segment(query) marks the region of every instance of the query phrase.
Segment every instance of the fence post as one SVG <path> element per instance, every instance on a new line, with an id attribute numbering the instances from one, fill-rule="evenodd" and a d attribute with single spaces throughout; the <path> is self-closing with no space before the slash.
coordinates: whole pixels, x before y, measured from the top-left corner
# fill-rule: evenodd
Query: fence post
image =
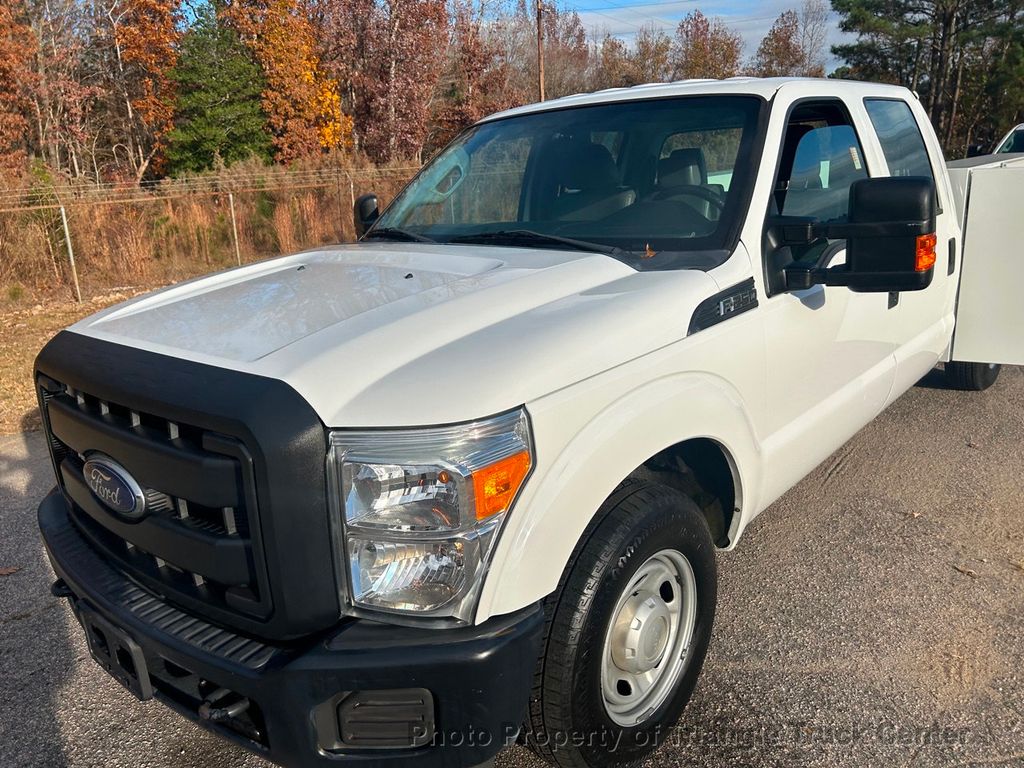
<path id="1" fill-rule="evenodd" d="M 338 167 L 337 178 L 337 190 L 340 215 L 340 219 L 338 220 L 339 242 L 344 242 L 346 238 L 345 231 L 345 221 L 349 219 L 351 215 L 351 209 L 346 211 L 344 202 L 343 191 L 344 191 L 343 178 L 344 171 Z"/>
<path id="2" fill-rule="evenodd" d="M 234 202 L 233 193 L 229 192 L 229 203 L 232 226 L 233 240 L 237 263 L 240 267 L 242 263 L 241 261 L 240 250 Z"/>
<path id="3" fill-rule="evenodd" d="M 62 204 L 60 211 L 65 239 L 68 256 L 76 298 L 78 303 L 82 303 L 82 298 L 78 276 L 68 224 L 65 207 Z"/>

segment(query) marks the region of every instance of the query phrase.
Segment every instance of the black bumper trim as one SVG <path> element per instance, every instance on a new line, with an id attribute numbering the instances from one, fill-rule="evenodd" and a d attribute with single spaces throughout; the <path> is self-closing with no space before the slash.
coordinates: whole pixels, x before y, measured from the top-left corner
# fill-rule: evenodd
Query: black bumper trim
<path id="1" fill-rule="evenodd" d="M 56 488 L 44 499 L 39 509 L 39 522 L 50 559 L 55 571 L 77 597 L 85 595 L 108 615 L 130 616 L 151 632 L 158 633 L 158 639 L 163 643 L 181 642 L 210 657 L 211 663 L 220 660 L 252 669 L 259 669 L 269 661 L 275 649 L 259 641 L 241 636 L 184 612 L 129 580 L 96 552 L 72 523 L 62 494 Z M 88 574 L 88 586 L 82 580 L 83 574 Z"/>
<path id="2" fill-rule="evenodd" d="M 39 524 L 55 574 L 65 583 L 74 606 L 84 601 L 104 620 L 125 633 L 142 649 L 158 699 L 192 720 L 280 764 L 300 768 L 355 762 L 366 768 L 394 768 L 400 763 L 418 768 L 469 768 L 492 759 L 516 734 L 526 712 L 544 621 L 540 603 L 475 627 L 435 629 L 401 627 L 364 620 L 349 620 L 329 631 L 296 644 L 273 646 L 218 627 L 185 613 L 138 586 L 99 557 L 71 522 L 64 496 L 56 489 L 39 506 Z M 435 737 L 425 746 L 401 749 L 340 749 L 330 733 L 318 733 L 316 714 L 325 702 L 344 700 L 345 693 L 415 688 L 427 690 L 434 700 Z M 251 701 L 260 719 L 251 736 L 199 716 L 203 686 L 224 688 Z M 160 679 L 168 669 L 180 676 L 176 682 Z M 189 694 L 185 682 L 194 681 L 198 693 Z"/>

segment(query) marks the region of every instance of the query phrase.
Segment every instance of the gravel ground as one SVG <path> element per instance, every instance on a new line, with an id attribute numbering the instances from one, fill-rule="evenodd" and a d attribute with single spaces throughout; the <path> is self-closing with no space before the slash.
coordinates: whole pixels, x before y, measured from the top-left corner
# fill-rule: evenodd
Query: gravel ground
<path id="1" fill-rule="evenodd" d="M 757 520 L 734 552 L 721 556 L 718 619 L 703 677 L 678 727 L 651 761 L 651 766 L 1024 766 L 1024 514 L 1024 369 L 1006 369 L 994 389 L 980 394 L 945 391 L 938 376 L 930 375 Z M 0 766 L 224 766 L 258 766 L 267 764 L 213 737 L 156 704 L 136 702 L 91 661 L 78 628 L 66 606 L 49 595 L 50 574 L 35 531 L 34 507 L 52 480 L 39 434 L 0 438 L 0 575 L 0 618 Z M 497 768 L 539 768 L 540 763 L 520 747 L 499 755 Z"/>

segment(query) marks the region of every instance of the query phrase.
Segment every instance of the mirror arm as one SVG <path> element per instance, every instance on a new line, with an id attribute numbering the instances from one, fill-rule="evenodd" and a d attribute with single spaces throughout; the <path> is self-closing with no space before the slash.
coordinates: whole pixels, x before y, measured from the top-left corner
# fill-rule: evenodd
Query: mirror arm
<path id="1" fill-rule="evenodd" d="M 847 286 L 854 282 L 854 277 L 845 264 L 827 268 L 792 265 L 785 267 L 786 288 L 790 291 L 807 289 L 819 284 L 829 286 Z"/>
<path id="2" fill-rule="evenodd" d="M 916 221 L 897 221 L 862 223 L 823 223 L 811 217 L 790 217 L 780 216 L 771 218 L 768 223 L 777 241 L 780 246 L 808 245 L 822 238 L 833 240 L 847 240 L 853 238 L 876 238 L 903 237 L 930 234 L 934 232 L 934 223 L 928 220 Z"/>
<path id="3" fill-rule="evenodd" d="M 930 234 L 934 233 L 934 224 L 930 221 L 894 221 L 890 222 L 824 224 L 812 227 L 817 235 L 832 240 L 845 240 L 853 238 L 879 238 L 902 237 Z"/>

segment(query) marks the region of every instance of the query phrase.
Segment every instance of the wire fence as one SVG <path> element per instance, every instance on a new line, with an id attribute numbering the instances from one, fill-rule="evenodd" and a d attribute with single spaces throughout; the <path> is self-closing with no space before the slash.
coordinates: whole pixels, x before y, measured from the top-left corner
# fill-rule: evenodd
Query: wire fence
<path id="1" fill-rule="evenodd" d="M 26 288 L 41 292 L 69 291 L 81 302 L 83 294 L 128 285 L 147 287 L 310 247 L 355 239 L 351 208 L 359 194 L 374 191 L 385 201 L 390 200 L 419 168 L 405 165 L 379 168 L 320 167 L 299 169 L 243 168 L 149 184 L 50 184 L 0 190 L 0 284 L 11 295 Z"/>
<path id="2" fill-rule="evenodd" d="M 303 169 L 271 168 L 256 170 L 225 170 L 215 173 L 137 184 L 133 182 L 118 182 L 98 183 L 69 181 L 61 185 L 47 184 L 16 188 L 0 189 L 0 213 L 57 208 L 64 205 L 128 202 L 158 200 L 197 194 L 220 194 L 230 192 L 251 192 L 269 190 L 321 188 L 339 184 L 346 185 L 353 194 L 357 184 L 376 178 L 393 178 L 396 174 L 409 177 L 419 170 L 419 166 L 389 166 L 384 168 L 360 168 L 324 167 Z"/>

